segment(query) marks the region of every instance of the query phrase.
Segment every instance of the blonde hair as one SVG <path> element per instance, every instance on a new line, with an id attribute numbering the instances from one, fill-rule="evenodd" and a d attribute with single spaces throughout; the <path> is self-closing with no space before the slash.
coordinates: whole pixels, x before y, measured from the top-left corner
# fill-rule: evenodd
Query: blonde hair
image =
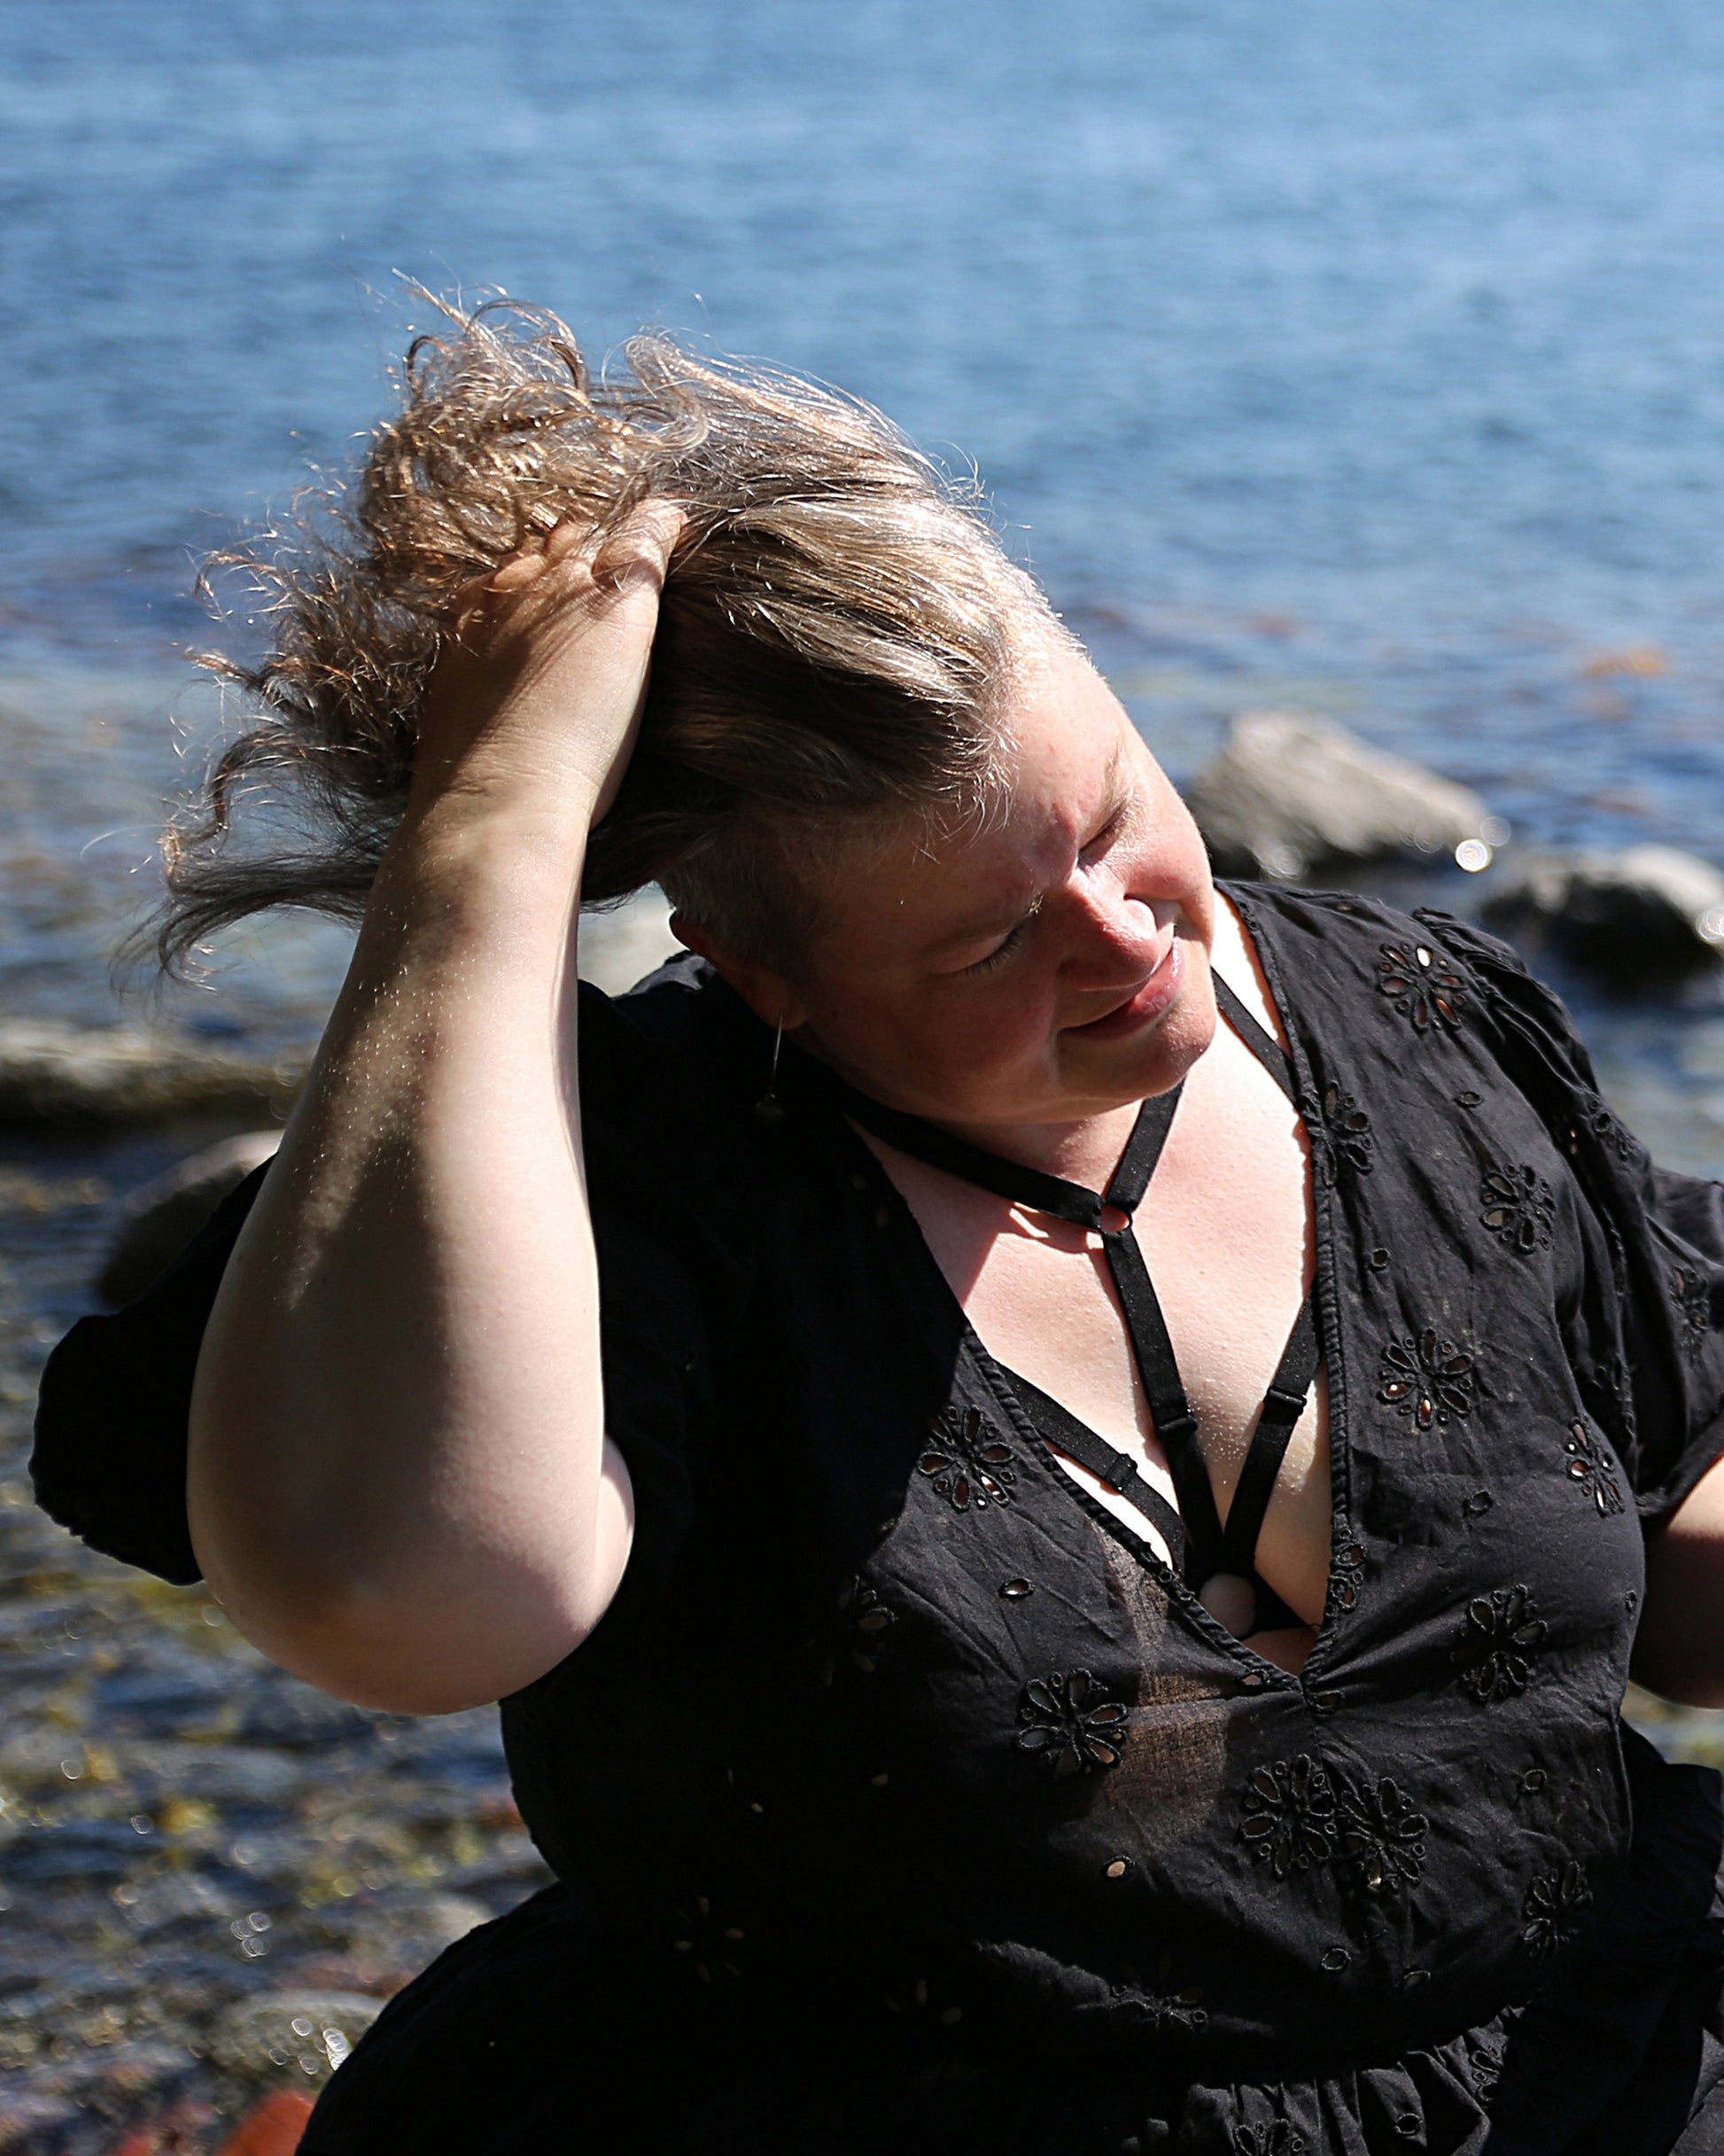
<path id="1" fill-rule="evenodd" d="M 803 865 L 826 851 L 804 841 L 915 809 L 942 819 L 976 808 L 997 776 L 998 712 L 1022 627 L 1053 622 L 1040 593 L 999 549 L 972 483 L 955 483 L 873 408 L 822 385 L 754 364 L 702 357 L 659 333 L 632 339 L 623 368 L 593 376 L 568 330 L 551 314 L 495 300 L 413 345 L 402 371 L 402 409 L 376 432 L 354 486 L 315 494 L 291 530 L 216 557 L 251 574 L 272 632 L 271 649 L 255 664 L 209 653 L 199 661 L 246 693 L 255 719 L 216 761 L 202 797 L 167 840 L 167 901 L 154 941 L 170 969 L 221 926 L 275 905 L 357 915 L 407 798 L 420 702 L 462 587 L 558 522 L 574 518 L 604 533 L 648 495 L 674 499 L 687 517 L 669 564 L 640 740 L 614 806 L 592 834 L 582 898 L 602 904 L 656 880 L 680 909 L 740 956 L 780 961 L 812 932 L 819 897 Z M 235 821 L 242 800 L 255 813 L 243 838 Z"/>

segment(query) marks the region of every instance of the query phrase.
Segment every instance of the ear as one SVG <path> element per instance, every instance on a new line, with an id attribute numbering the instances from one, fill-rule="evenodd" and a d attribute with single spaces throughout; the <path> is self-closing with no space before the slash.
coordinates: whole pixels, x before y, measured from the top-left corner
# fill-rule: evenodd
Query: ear
<path id="1" fill-rule="evenodd" d="M 672 914 L 669 925 L 673 935 L 688 949 L 707 960 L 765 1025 L 792 1032 L 807 1023 L 808 1010 L 787 977 L 764 964 L 736 959 L 703 927 L 679 912 Z"/>

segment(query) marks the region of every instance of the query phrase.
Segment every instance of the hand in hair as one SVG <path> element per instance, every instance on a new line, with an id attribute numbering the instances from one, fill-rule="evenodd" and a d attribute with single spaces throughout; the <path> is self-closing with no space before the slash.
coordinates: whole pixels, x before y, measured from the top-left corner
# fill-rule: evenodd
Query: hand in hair
<path id="1" fill-rule="evenodd" d="M 449 608 L 418 726 L 408 809 L 378 866 L 350 972 L 313 1074 L 229 1268 L 198 1363 L 187 1491 L 195 1545 L 208 1578 L 242 1631 L 288 1669 L 366 1705 L 435 1713 L 497 1697 L 540 1675 L 583 1640 L 610 1602 L 633 1545 L 633 1498 L 627 1467 L 604 1432 L 595 1273 L 575 1095 L 574 939 L 588 829 L 617 790 L 641 719 L 665 565 L 682 522 L 673 505 L 649 498 L 595 546 L 572 521 L 462 587 Z"/>
<path id="2" fill-rule="evenodd" d="M 420 813 L 453 788 L 464 791 L 552 781 L 590 806 L 590 821 L 597 821 L 614 798 L 640 727 L 660 593 L 684 517 L 674 503 L 656 499 L 644 502 L 606 539 L 570 520 L 459 591 L 426 693 L 418 728 L 408 813 Z"/>

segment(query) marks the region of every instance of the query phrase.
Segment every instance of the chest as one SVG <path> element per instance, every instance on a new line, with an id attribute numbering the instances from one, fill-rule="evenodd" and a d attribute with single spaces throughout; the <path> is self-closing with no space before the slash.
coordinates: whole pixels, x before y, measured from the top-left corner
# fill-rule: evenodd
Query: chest
<path id="1" fill-rule="evenodd" d="M 1313 1278 L 1315 1253 L 1309 1167 L 1302 1129 L 1284 1092 L 1239 1040 L 1223 1030 L 1185 1085 L 1152 1180 L 1134 1220 L 1217 1504 L 1227 1510 L 1265 1397 Z M 1055 1400 L 1134 1463 L 1151 1485 L 1177 1506 L 1177 1477 L 1162 1444 L 1140 1358 L 1100 1238 L 1070 1224 L 1009 1203 L 916 1160 L 879 1148 L 966 1319 L 993 1358 Z M 1324 1397 L 1320 1385 L 1294 1429 L 1257 1546 L 1257 1567 L 1293 1610 L 1313 1623 L 1321 1609 L 1331 1552 Z M 1133 1498 L 1056 1454 L 1091 1494 L 1166 1555 L 1165 1537 Z"/>
<path id="2" fill-rule="evenodd" d="M 1136 1216 L 1135 1229 L 1162 1307 L 1184 1382 L 1213 1447 L 1223 1453 L 1254 1415 L 1310 1280 L 1314 1251 L 1303 1135 L 1291 1107 L 1247 1053 L 1223 1039 L 1188 1083 L 1151 1187 Z M 881 1147 L 882 1157 L 915 1216 L 935 1260 L 969 1321 L 994 1357 L 1060 1399 L 1122 1446 L 1153 1437 L 1128 1327 L 1099 1236 L 1029 1210 Z"/>

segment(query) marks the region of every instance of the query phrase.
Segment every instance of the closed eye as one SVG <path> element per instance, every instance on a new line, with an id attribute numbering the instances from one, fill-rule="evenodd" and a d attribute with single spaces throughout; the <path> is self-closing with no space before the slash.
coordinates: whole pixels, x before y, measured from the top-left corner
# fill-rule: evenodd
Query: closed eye
<path id="1" fill-rule="evenodd" d="M 970 975 L 984 975 L 1002 965 L 1018 948 L 1027 935 L 1039 908 L 1036 908 L 1023 917 L 993 950 L 964 969 Z"/>

